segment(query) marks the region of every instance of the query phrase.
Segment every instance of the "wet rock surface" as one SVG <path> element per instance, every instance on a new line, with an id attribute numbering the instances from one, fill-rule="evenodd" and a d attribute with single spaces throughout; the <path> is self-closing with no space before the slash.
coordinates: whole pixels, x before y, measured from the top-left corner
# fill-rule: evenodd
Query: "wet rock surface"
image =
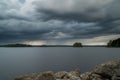
<path id="1" fill-rule="evenodd" d="M 21 76 L 16 77 L 15 80 L 120 80 L 120 59 L 116 59 L 118 60 L 115 60 L 101 64 L 96 66 L 91 72 L 87 72 L 80 74 L 80 71 L 77 69 L 73 71 L 68 72 L 66 71 L 62 71 L 54 73 L 55 72 L 50 71 L 39 73 L 34 73 Z"/>

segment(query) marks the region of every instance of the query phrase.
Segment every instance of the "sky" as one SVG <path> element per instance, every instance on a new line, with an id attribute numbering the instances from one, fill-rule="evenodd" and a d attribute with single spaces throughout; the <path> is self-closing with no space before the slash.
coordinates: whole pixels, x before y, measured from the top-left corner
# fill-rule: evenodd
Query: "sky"
<path id="1" fill-rule="evenodd" d="M 51 45 L 70 45 L 74 43 L 75 42 L 80 42 L 84 45 L 105 45 L 110 40 L 116 39 L 116 38 L 120 37 L 120 0 L 0 0 L 0 44 L 18 43 L 22 43 L 36 45 L 42 45 L 46 44 Z"/>

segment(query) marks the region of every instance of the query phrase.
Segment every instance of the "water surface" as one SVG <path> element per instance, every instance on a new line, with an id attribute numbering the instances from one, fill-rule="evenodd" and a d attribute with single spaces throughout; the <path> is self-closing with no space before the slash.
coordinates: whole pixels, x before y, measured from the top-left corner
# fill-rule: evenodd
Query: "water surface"
<path id="1" fill-rule="evenodd" d="M 65 47 L 32 47 L 28 48 L 0 48 L 0 80 L 14 80 L 15 76 L 28 73 L 37 72 L 52 70 L 53 71 L 59 71 L 64 70 L 69 71 L 74 69 L 79 68 L 81 72 L 89 71 L 92 70 L 95 66 L 96 65 L 110 60 L 120 58 L 120 49 L 118 48 L 114 48 L 96 47 L 85 47 L 81 48 Z"/>

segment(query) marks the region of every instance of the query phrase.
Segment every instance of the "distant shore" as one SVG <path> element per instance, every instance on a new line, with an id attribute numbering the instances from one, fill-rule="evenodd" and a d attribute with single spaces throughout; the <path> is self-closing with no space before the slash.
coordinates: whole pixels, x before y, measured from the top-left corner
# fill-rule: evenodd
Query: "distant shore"
<path id="1" fill-rule="evenodd" d="M 34 45 L 22 44 L 7 44 L 5 45 L 0 45 L 0 47 L 75 47 L 72 45 Z M 106 47 L 106 45 L 84 45 L 81 47 Z"/>
<path id="2" fill-rule="evenodd" d="M 3 46 L 5 45 L 0 45 L 0 47 L 72 47 L 74 46 L 64 45 L 52 45 L 40 46 L 5 46 L 7 45 Z M 100 45 L 96 46 L 98 45 L 93 46 L 89 45 L 91 46 L 81 46 L 84 47 L 106 47 L 106 45 L 98 46 Z"/>
<path id="3" fill-rule="evenodd" d="M 120 38 L 114 40 L 110 40 L 106 45 L 82 45 L 82 43 L 78 42 L 76 42 L 72 45 L 46 45 L 48 44 L 42 45 L 36 45 L 24 44 L 18 43 L 14 44 L 10 44 L 0 45 L 0 47 L 120 47 Z"/>

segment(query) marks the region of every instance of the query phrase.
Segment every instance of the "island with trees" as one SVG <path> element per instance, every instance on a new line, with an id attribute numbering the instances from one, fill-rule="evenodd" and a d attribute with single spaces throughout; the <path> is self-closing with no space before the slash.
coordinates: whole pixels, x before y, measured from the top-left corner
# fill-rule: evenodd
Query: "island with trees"
<path id="1" fill-rule="evenodd" d="M 73 47 L 82 47 L 82 43 L 79 42 L 75 42 L 73 45 Z"/>

